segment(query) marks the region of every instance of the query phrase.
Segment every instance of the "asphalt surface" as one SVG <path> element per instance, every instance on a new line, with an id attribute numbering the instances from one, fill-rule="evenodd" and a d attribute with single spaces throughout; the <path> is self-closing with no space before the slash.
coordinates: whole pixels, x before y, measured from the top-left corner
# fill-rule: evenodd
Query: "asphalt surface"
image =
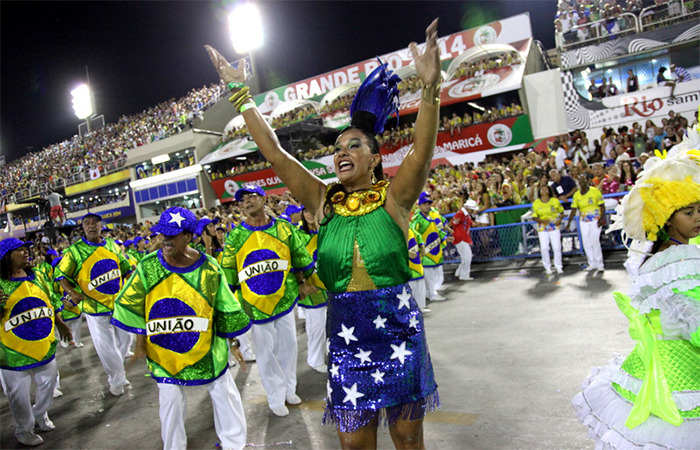
<path id="1" fill-rule="evenodd" d="M 606 254 L 607 271 L 596 274 L 581 271 L 581 258 L 565 259 L 565 274 L 546 278 L 538 260 L 477 264 L 473 268 L 474 281 L 460 282 L 453 278 L 454 266 L 446 266 L 446 301 L 432 303 L 425 318 L 428 340 L 442 404 L 440 411 L 425 418 L 425 441 L 428 449 L 593 449 L 585 428 L 577 422 L 571 400 L 592 366 L 605 364 L 616 353 L 626 354 L 633 348 L 625 317 L 618 311 L 610 294 L 615 290 L 626 291 L 631 283 L 622 265 L 623 253 Z M 63 396 L 56 399 L 48 414 L 58 429 L 49 433 L 40 433 L 46 441 L 40 448 L 63 449 L 161 449 L 157 384 L 147 376 L 145 362 L 127 360 L 127 377 L 132 383 L 123 397 L 110 396 L 106 378 L 83 323 L 84 348 L 58 348 L 57 355 Z M 250 364 L 247 373 L 234 366 L 233 373 L 244 402 L 250 448 L 291 449 L 339 449 L 335 428 L 321 425 L 326 375 L 315 372 L 306 365 L 306 338 L 302 320 L 296 318 L 299 335 L 298 390 L 303 404 L 290 407 L 291 415 L 281 418 L 274 416 L 268 407 L 255 362 Z M 205 386 L 188 388 L 187 423 L 188 449 L 217 449 L 211 403 Z M 14 424 L 6 397 L 0 393 L 0 448 L 25 448 L 13 438 Z M 379 431 L 379 449 L 394 449 L 387 430 Z"/>

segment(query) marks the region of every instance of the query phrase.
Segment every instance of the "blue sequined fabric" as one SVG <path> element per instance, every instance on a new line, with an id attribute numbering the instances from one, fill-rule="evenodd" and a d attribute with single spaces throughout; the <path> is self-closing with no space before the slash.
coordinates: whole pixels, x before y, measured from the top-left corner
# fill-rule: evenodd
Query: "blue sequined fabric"
<path id="1" fill-rule="evenodd" d="M 352 432 L 368 424 L 376 416 L 382 426 L 398 420 L 416 420 L 439 407 L 439 399 L 426 339 L 422 314 L 411 294 L 408 284 L 375 290 L 339 293 L 329 293 L 328 304 L 327 334 L 329 341 L 328 365 L 329 375 L 326 410 L 323 423 L 332 422 L 343 432 Z"/>

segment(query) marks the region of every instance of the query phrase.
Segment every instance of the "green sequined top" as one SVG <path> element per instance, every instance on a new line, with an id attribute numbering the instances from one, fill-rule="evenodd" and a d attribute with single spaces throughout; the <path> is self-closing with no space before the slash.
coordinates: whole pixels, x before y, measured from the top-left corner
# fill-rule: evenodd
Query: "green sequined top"
<path id="1" fill-rule="evenodd" d="M 319 228 L 318 243 L 318 274 L 329 292 L 346 292 L 352 276 L 354 247 L 356 242 L 367 272 L 375 286 L 380 289 L 405 283 L 411 278 L 408 262 L 407 243 L 403 232 L 383 207 L 386 196 L 387 183 L 380 182 L 381 186 L 376 185 L 372 189 L 381 194 L 381 199 L 375 202 L 370 211 L 359 214 L 353 213 L 346 214 L 348 209 L 343 205 L 334 204 L 334 215 Z"/>

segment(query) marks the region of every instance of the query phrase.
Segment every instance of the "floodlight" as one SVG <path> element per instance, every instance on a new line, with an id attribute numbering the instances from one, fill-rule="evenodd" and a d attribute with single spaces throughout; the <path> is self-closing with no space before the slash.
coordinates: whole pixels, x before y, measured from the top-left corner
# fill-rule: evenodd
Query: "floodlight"
<path id="1" fill-rule="evenodd" d="M 262 25 L 259 13 L 256 6 L 250 3 L 238 5 L 228 17 L 230 35 L 235 51 L 240 54 L 244 54 L 256 49 L 262 45 L 263 41 Z"/>
<path id="2" fill-rule="evenodd" d="M 89 117 L 93 114 L 89 88 L 86 84 L 81 84 L 81 85 L 72 91 L 71 90 L 73 108 L 77 117 L 80 119 L 85 119 Z"/>

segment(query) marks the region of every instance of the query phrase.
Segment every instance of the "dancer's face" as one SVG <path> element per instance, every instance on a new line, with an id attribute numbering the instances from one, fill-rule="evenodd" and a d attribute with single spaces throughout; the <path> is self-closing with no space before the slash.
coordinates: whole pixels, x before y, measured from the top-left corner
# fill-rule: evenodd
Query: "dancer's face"
<path id="1" fill-rule="evenodd" d="M 355 129 L 351 129 L 341 134 L 338 138 L 335 145 L 334 165 L 336 174 L 340 182 L 344 184 L 349 183 L 354 183 L 365 178 L 369 181 L 374 168 L 380 161 L 380 156 L 371 152 L 369 141 L 365 134 L 359 130 Z"/>
<path id="2" fill-rule="evenodd" d="M 27 246 L 23 246 L 11 251 L 10 256 L 10 262 L 11 268 L 15 270 L 22 269 L 28 266 L 29 262 L 29 252 Z"/>
<path id="3" fill-rule="evenodd" d="M 679 209 L 672 215 L 668 222 L 668 232 L 670 236 L 679 240 L 685 243 L 690 239 L 696 237 L 700 234 L 700 201 Z"/>
<path id="4" fill-rule="evenodd" d="M 163 247 L 162 246 L 163 255 L 166 259 L 166 260 L 178 257 L 186 254 L 187 248 L 192 239 L 192 233 L 187 232 L 183 232 L 174 236 L 164 236 Z"/>

